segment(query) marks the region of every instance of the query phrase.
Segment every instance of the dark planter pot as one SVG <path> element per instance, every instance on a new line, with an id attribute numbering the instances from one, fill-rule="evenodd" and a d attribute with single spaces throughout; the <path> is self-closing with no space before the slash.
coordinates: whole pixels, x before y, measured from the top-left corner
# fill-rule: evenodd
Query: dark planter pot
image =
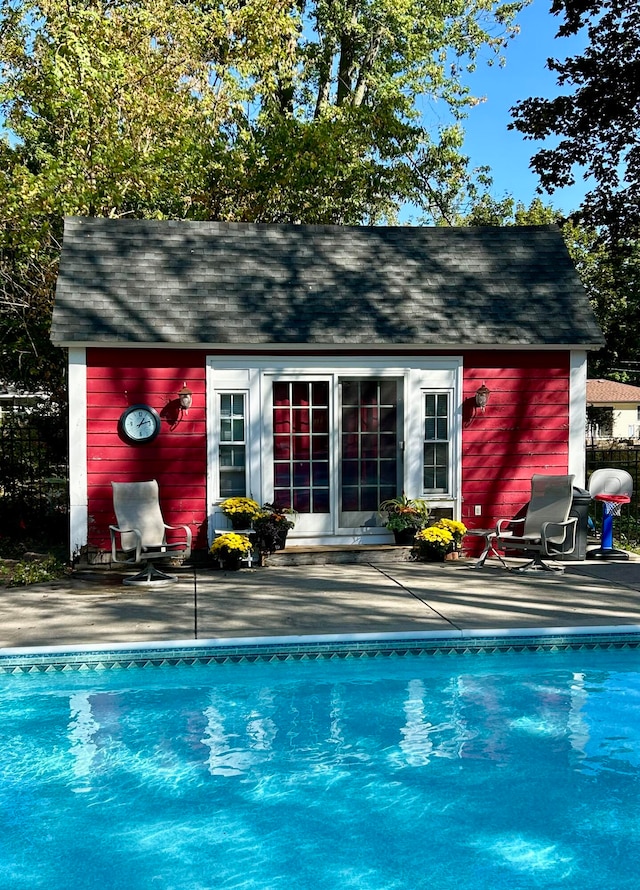
<path id="1" fill-rule="evenodd" d="M 412 546 L 414 542 L 414 538 L 419 529 L 415 527 L 408 527 L 401 530 L 393 530 L 396 546 Z"/>
<path id="2" fill-rule="evenodd" d="M 289 529 L 288 522 L 269 517 L 256 520 L 254 524 L 256 546 L 262 553 L 269 554 L 285 548 Z"/>
<path id="3" fill-rule="evenodd" d="M 249 516 L 241 514 L 238 514 L 229 516 L 231 524 L 233 530 L 242 530 L 251 528 L 252 520 Z"/>

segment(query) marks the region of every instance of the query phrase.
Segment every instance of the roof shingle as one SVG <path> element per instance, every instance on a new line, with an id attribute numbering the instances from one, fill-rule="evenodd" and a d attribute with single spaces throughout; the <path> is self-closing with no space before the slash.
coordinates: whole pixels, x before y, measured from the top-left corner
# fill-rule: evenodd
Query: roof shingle
<path id="1" fill-rule="evenodd" d="M 592 405 L 600 405 L 609 406 L 618 403 L 633 403 L 640 404 L 640 387 L 621 383 L 612 380 L 602 379 L 591 379 L 587 381 L 586 392 L 587 404 Z"/>
<path id="2" fill-rule="evenodd" d="M 86 344 L 305 345 L 382 347 L 563 346 L 601 347 L 602 335 L 557 226 L 472 228 L 350 227 L 84 218 L 65 219 L 65 233 L 53 317 L 51 340 L 59 345 Z"/>

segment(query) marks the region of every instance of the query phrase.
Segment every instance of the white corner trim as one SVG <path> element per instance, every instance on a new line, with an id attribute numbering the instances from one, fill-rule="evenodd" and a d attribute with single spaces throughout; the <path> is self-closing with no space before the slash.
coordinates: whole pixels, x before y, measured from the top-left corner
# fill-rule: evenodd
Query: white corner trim
<path id="1" fill-rule="evenodd" d="M 586 483 L 586 393 L 587 371 L 587 353 L 583 350 L 570 352 L 569 421 L 568 472 L 575 475 L 575 485 L 584 488 Z"/>
<path id="2" fill-rule="evenodd" d="M 79 347 L 69 348 L 68 363 L 69 426 L 69 496 L 70 518 L 70 554 L 73 559 L 88 542 L 88 502 L 87 479 L 87 382 L 86 349 Z"/>

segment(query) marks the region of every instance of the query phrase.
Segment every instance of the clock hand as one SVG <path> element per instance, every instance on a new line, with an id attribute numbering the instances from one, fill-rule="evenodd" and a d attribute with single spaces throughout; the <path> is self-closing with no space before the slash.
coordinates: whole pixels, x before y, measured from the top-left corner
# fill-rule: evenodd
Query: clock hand
<path id="1" fill-rule="evenodd" d="M 149 419 L 145 419 L 138 423 L 138 427 L 139 427 L 150 422 Z"/>

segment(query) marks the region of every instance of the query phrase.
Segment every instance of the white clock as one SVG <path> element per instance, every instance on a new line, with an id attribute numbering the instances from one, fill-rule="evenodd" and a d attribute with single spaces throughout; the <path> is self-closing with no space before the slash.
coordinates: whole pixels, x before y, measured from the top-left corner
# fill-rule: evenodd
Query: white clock
<path id="1" fill-rule="evenodd" d="M 161 428 L 161 419 L 157 412 L 148 405 L 139 404 L 128 407 L 120 417 L 119 426 L 121 434 L 128 442 L 136 444 L 149 442 L 156 438 Z"/>

